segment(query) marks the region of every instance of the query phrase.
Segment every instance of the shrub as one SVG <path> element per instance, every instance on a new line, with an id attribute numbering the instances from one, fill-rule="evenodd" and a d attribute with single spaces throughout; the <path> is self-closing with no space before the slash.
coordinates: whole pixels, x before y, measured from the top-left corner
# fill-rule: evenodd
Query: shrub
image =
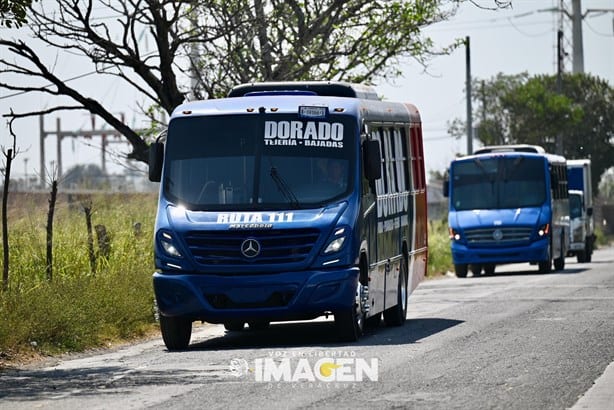
<path id="1" fill-rule="evenodd" d="M 450 245 L 447 222 L 445 221 L 435 221 L 433 220 L 429 222 L 429 249 L 428 272 L 429 276 L 444 274 L 448 271 L 453 270 L 453 266 Z"/>
<path id="2" fill-rule="evenodd" d="M 27 212 L 22 208 L 11 208 L 9 223 L 10 264 L 9 289 L 0 294 L 0 359 L 12 353 L 23 351 L 34 345 L 44 354 L 67 350 L 76 351 L 101 345 L 107 342 L 141 335 L 154 325 L 151 275 L 154 269 L 151 238 L 153 229 L 156 201 L 154 195 L 100 195 L 91 199 L 93 206 L 93 223 L 105 225 L 111 244 L 108 258 L 98 254 L 95 274 L 91 269 L 87 245 L 87 234 L 85 217 L 78 201 L 70 201 L 68 197 L 58 202 L 54 224 L 53 249 L 53 281 L 46 281 L 45 241 L 46 209 L 33 203 L 45 203 L 45 201 L 19 201 L 30 208 Z M 135 233 L 134 226 L 138 222 L 143 232 Z"/>

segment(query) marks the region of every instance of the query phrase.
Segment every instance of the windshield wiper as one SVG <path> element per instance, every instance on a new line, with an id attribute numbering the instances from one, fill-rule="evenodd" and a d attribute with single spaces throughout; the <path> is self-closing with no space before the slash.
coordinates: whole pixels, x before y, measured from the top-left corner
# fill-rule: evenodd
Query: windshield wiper
<path id="1" fill-rule="evenodd" d="M 299 206 L 299 202 L 296 196 L 292 191 L 288 184 L 285 181 L 279 174 L 275 166 L 271 166 L 270 171 L 270 175 L 279 190 L 288 202 L 296 208 L 300 207 Z"/>

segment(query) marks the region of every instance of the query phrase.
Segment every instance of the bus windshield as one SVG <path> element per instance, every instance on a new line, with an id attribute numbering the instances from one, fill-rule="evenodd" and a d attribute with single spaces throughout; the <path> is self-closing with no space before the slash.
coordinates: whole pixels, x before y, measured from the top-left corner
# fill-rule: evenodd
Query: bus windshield
<path id="1" fill-rule="evenodd" d="M 323 205 L 339 199 L 350 192 L 354 177 L 351 171 L 355 164 L 355 121 L 351 116 L 336 115 L 321 121 L 300 120 L 296 114 L 204 116 L 176 118 L 169 124 L 166 148 L 163 192 L 169 200 L 192 210 L 259 209 L 276 209 L 303 208 Z"/>
<path id="2" fill-rule="evenodd" d="M 498 157 L 478 158 L 454 163 L 451 171 L 452 181 L 452 193 L 451 198 L 452 204 L 457 211 L 480 209 L 509 209 L 540 206 L 546 201 L 546 179 L 547 169 L 544 165 L 545 159 L 539 158 L 520 157 Z"/>

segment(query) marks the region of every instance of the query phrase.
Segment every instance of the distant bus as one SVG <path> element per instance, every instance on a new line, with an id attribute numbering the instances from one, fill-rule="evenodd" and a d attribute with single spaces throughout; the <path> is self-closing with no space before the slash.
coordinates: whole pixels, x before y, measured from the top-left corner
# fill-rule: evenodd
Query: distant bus
<path id="1" fill-rule="evenodd" d="M 228 331 L 265 328 L 275 321 L 306 320 L 333 315 L 338 338 L 349 342 L 358 339 L 367 323 L 378 324 L 382 316 L 387 325 L 402 325 L 406 318 L 408 297 L 425 275 L 427 263 L 426 191 L 421 120 L 414 105 L 381 101 L 372 88 L 348 83 L 321 82 L 251 83 L 235 87 L 225 99 L 189 102 L 174 109 L 165 138 L 150 146 L 150 180 L 161 182 L 155 232 L 155 260 L 154 287 L 164 342 L 169 350 L 185 349 L 189 344 L 193 320 L 224 324 Z"/>
<path id="2" fill-rule="evenodd" d="M 570 208 L 570 243 L 568 256 L 576 256 L 578 263 L 591 262 L 595 239 L 594 224 L 591 167 L 591 159 L 576 159 L 567 161 L 567 168 Z"/>
<path id="3" fill-rule="evenodd" d="M 569 243 L 569 210 L 566 161 L 564 157 L 546 153 L 541 147 L 528 145 L 486 146 L 472 155 L 453 160 L 449 169 L 449 178 L 444 188 L 444 195 L 449 196 L 449 211 L 448 218 L 453 262 L 457 277 L 466 277 L 471 270 L 475 276 L 482 273 L 493 274 L 497 265 L 509 263 L 526 262 L 538 265 L 539 273 L 551 272 L 553 261 L 555 270 L 563 270 Z"/>

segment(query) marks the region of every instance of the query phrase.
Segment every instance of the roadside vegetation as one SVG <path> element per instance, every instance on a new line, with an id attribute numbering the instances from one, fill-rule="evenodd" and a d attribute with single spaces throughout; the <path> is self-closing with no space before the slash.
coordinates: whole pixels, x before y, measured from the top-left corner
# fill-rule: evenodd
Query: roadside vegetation
<path id="1" fill-rule="evenodd" d="M 54 228 L 52 280 L 47 277 L 46 250 L 46 196 L 42 194 L 11 196 L 9 210 L 10 274 L 8 288 L 0 293 L 0 366 L 24 355 L 52 355 L 65 352 L 81 351 L 141 337 L 157 331 L 151 282 L 153 269 L 152 236 L 156 202 L 155 195 L 103 195 L 75 198 L 60 195 L 57 202 Z M 433 219 L 429 224 L 429 252 L 428 277 L 436 277 L 453 270 L 446 221 Z M 91 224 L 106 229 L 107 239 L 94 235 L 95 265 L 92 265 L 92 237 L 88 233 L 86 217 L 87 211 L 91 212 Z M 608 239 L 598 230 L 598 245 L 607 245 Z"/>
<path id="2" fill-rule="evenodd" d="M 151 275 L 153 271 L 152 234 L 156 204 L 154 195 L 102 195 L 91 197 L 69 198 L 60 194 L 56 206 L 53 240 L 53 275 L 50 281 L 46 273 L 46 196 L 42 194 L 10 196 L 9 216 L 10 272 L 8 288 L 0 293 L 0 365 L 24 354 L 37 354 L 50 355 L 106 346 L 121 341 L 143 336 L 158 329 L 155 321 Z M 430 221 L 428 276 L 436 276 L 451 269 L 449 242 L 446 223 L 439 221 Z M 91 207 L 91 224 L 105 227 L 108 237 L 105 241 L 94 235 L 95 266 L 91 260 L 91 238 L 88 234 L 85 211 Z M 108 250 L 103 246 L 108 241 Z"/>
<path id="3" fill-rule="evenodd" d="M 433 277 L 445 274 L 449 271 L 454 271 L 451 254 L 449 234 L 448 233 L 448 226 L 446 220 L 431 220 L 428 227 L 429 255 L 427 274 L 428 277 Z"/>
<path id="4" fill-rule="evenodd" d="M 103 195 L 86 198 L 59 197 L 56 206 L 53 241 L 53 277 L 49 281 L 46 271 L 46 204 L 45 195 L 27 195 L 11 196 L 9 210 L 10 275 L 7 289 L 0 292 L 0 363 L 28 353 L 51 354 L 103 346 L 122 340 L 143 336 L 155 328 L 153 293 L 151 285 L 153 258 L 151 241 L 156 202 L 153 195 Z M 92 235 L 88 234 L 84 206 L 91 207 L 91 222 L 98 227 L 98 232 L 106 231 L 106 236 L 94 235 L 94 253 L 90 252 Z"/>

